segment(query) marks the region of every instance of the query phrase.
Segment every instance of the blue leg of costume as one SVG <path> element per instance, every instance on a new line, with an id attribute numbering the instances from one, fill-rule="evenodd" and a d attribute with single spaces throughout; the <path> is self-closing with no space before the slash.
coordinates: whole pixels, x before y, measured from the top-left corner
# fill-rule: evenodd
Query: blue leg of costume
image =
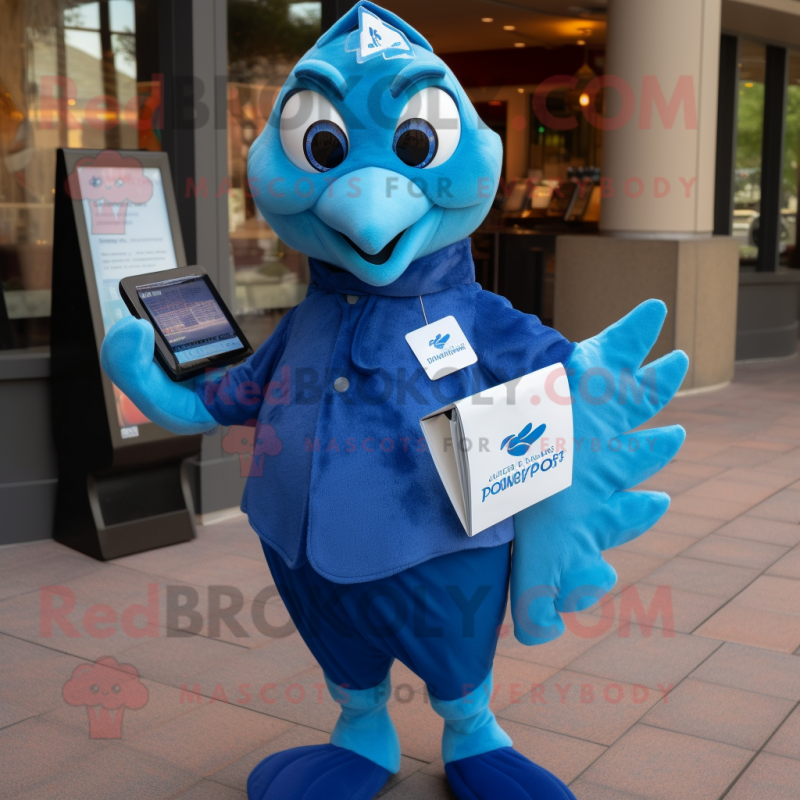
<path id="1" fill-rule="evenodd" d="M 398 658 L 425 681 L 432 708 L 444 719 L 442 750 L 449 782 L 461 800 L 489 800 L 500 796 L 514 800 L 564 800 L 573 796 L 559 780 L 513 750 L 509 736 L 501 729 L 488 705 L 492 692 L 492 664 L 506 603 L 510 569 L 509 545 L 443 555 L 385 579 L 350 585 L 335 584 L 318 575 L 308 563 L 293 571 L 267 546 L 265 552 L 278 589 L 298 630 L 324 670 L 328 688 L 343 710 L 328 745 L 298 748 L 270 756 L 255 768 L 248 783 L 249 800 L 369 800 L 400 766 L 399 742 L 385 706 L 391 693 L 388 675 L 393 659 Z"/>

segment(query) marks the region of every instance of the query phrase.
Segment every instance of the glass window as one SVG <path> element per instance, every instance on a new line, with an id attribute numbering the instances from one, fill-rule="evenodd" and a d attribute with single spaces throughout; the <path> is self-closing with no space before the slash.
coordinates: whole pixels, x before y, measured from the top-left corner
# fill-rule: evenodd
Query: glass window
<path id="1" fill-rule="evenodd" d="M 785 145 L 783 163 L 782 199 L 781 210 L 782 218 L 780 252 L 780 264 L 800 269 L 800 254 L 797 248 L 797 224 L 798 196 L 800 190 L 800 51 L 796 50 L 788 52 L 788 81 L 786 106 Z"/>
<path id="2" fill-rule="evenodd" d="M 247 157 L 250 146 L 263 129 L 278 93 L 296 62 L 316 41 L 320 34 L 321 2 L 268 2 L 248 0 L 228 0 L 229 69 L 228 98 L 228 138 L 229 172 L 232 188 L 229 193 L 229 220 L 230 242 L 235 284 L 235 312 L 239 323 L 254 348 L 267 338 L 287 311 L 305 297 L 309 281 L 308 258 L 281 241 L 257 210 L 247 185 Z"/>
<path id="3" fill-rule="evenodd" d="M 137 11 L 135 0 L 112 0 L 108 2 L 70 3 L 66 10 L 60 0 L 16 3 L 17 13 L 4 14 L 0 32 L 0 348 L 23 348 L 49 345 L 49 329 L 55 161 L 57 147 L 160 149 L 158 135 L 149 124 L 152 110 L 147 100 L 160 97 L 160 90 L 151 73 L 140 77 L 136 51 Z M 157 31 L 148 30 L 137 32 L 152 38 Z"/>
<path id="4" fill-rule="evenodd" d="M 734 183 L 734 200 L 732 232 L 739 245 L 740 261 L 741 265 L 756 265 L 758 252 L 758 234 L 761 187 L 761 167 L 764 111 L 764 87 L 766 64 L 766 46 L 740 38 L 739 49 L 738 112 Z"/>

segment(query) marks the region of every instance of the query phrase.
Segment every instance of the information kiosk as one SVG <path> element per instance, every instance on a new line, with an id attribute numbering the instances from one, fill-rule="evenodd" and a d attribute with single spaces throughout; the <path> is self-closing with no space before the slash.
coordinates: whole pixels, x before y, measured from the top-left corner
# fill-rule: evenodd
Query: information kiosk
<path id="1" fill-rule="evenodd" d="M 101 370 L 100 348 L 107 329 L 129 312 L 118 291 L 121 278 L 187 266 L 167 156 L 158 152 L 60 149 L 57 158 L 51 338 L 52 415 L 59 470 L 54 537 L 68 546 L 104 560 L 191 539 L 194 535 L 194 513 L 185 459 L 199 452 L 201 436 L 176 436 L 148 420 Z"/>

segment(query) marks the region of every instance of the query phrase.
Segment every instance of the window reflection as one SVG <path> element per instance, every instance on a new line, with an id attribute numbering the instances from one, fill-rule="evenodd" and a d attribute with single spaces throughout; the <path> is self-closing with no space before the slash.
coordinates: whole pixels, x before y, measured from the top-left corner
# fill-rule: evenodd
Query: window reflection
<path id="1" fill-rule="evenodd" d="M 158 105 L 161 91 L 151 74 L 139 81 L 136 46 L 138 8 L 133 0 L 82 3 L 39 0 L 35 3 L 15 0 L 5 4 L 0 32 L 0 348 L 23 348 L 49 345 L 49 327 L 55 163 L 55 152 L 57 147 L 160 149 L 159 139 L 150 122 L 153 107 Z M 156 30 L 138 31 L 152 38 Z"/>
<path id="2" fill-rule="evenodd" d="M 228 130 L 229 170 L 232 188 L 229 193 L 229 220 L 230 242 L 235 281 L 235 310 L 238 321 L 252 345 L 256 347 L 265 340 L 288 310 L 304 298 L 309 282 L 307 258 L 281 241 L 258 211 L 247 186 L 247 157 L 250 146 L 263 129 L 277 95 L 297 60 L 314 44 L 320 33 L 321 2 L 288 3 L 259 0 L 230 0 L 228 5 L 229 71 L 228 98 Z"/>
<path id="3" fill-rule="evenodd" d="M 788 80 L 786 106 L 785 143 L 784 151 L 781 213 L 782 217 L 780 251 L 780 264 L 800 269 L 800 254 L 797 249 L 797 226 L 798 194 L 800 194 L 800 170 L 798 166 L 800 159 L 800 50 L 788 52 Z"/>
<path id="4" fill-rule="evenodd" d="M 740 38 L 739 43 L 739 66 L 737 130 L 734 184 L 734 205 L 732 225 L 733 236 L 739 244 L 740 261 L 741 265 L 756 265 L 758 253 L 758 235 L 761 189 L 761 174 L 764 104 L 764 87 L 766 63 L 766 46 Z"/>

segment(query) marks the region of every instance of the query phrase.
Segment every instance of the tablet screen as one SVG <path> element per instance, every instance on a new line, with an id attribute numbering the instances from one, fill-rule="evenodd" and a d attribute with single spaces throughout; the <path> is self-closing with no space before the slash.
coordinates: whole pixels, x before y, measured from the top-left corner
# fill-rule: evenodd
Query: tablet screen
<path id="1" fill-rule="evenodd" d="M 186 278 L 165 281 L 136 288 L 138 296 L 174 354 L 178 362 L 183 364 L 240 349 L 245 346 L 240 340 L 203 277 L 191 276 Z"/>

